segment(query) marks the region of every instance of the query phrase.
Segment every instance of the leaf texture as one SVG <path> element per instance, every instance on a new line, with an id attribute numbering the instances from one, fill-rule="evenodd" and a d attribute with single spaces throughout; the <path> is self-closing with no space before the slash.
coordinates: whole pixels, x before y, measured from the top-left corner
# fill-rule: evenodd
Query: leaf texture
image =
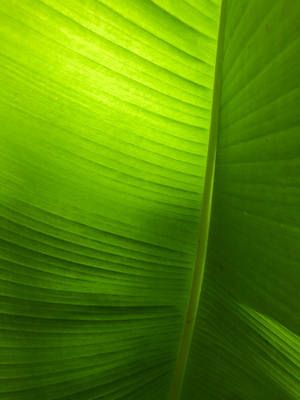
<path id="1" fill-rule="evenodd" d="M 225 10 L 225 32 L 222 65 L 222 77 L 216 169 L 207 262 L 200 304 L 182 396 L 183 400 L 210 399 L 263 400 L 267 399 L 298 400 L 300 391 L 300 328 L 299 309 L 300 255 L 299 251 L 300 233 L 299 186 L 300 168 L 300 136 L 299 123 L 300 93 L 299 32 L 300 2 L 291 0 L 238 2 L 227 0 Z"/>
<path id="2" fill-rule="evenodd" d="M 0 149 L 0 400 L 175 400 L 170 393 L 178 359 L 178 351 L 184 340 L 184 324 L 190 299 L 196 299 L 193 274 L 203 273 L 195 265 L 198 246 L 204 255 L 201 263 L 205 264 L 206 240 L 199 239 L 201 212 L 207 222 L 210 217 L 210 197 L 204 193 L 206 170 L 217 171 L 209 184 L 214 183 L 210 230 L 204 278 L 192 342 L 182 389 L 175 394 L 183 400 L 298 400 L 300 391 L 299 249 L 300 235 L 300 160 L 299 107 L 300 4 L 298 0 L 253 0 L 248 2 L 224 0 L 221 16 L 221 0 L 1 0 L 0 5 Z M 216 163 L 209 157 L 212 138 L 217 139 Z M 217 37 L 221 22 L 224 32 Z"/>
<path id="3" fill-rule="evenodd" d="M 103 1 L 89 0 L 5 0 L 0 2 L 0 90 L 1 202 L 0 206 L 1 268 L 0 276 L 1 310 L 0 400 L 162 399 L 167 397 L 176 359 L 191 282 L 199 225 L 211 112 L 219 2 L 167 1 L 126 0 Z"/>

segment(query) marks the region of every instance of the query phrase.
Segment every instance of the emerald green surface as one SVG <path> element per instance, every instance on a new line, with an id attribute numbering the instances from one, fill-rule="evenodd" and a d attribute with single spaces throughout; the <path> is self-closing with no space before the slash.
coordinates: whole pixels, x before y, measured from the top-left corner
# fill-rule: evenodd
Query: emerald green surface
<path id="1" fill-rule="evenodd" d="M 207 400 L 298 400 L 300 395 L 300 226 L 300 117 L 300 64 L 299 60 L 300 48 L 300 2 L 291 0 L 238 2 L 233 0 L 227 0 L 225 10 L 225 25 L 221 80 L 221 95 L 219 111 L 219 125 L 214 192 L 206 269 L 198 313 L 183 392 L 182 400 L 202 399 Z"/>
<path id="2" fill-rule="evenodd" d="M 300 270 L 300 219 L 299 44 L 300 1 L 296 0 L 225 1 L 221 15 L 221 0 L 1 0 L 0 6 L 0 400 L 170 400 L 208 400 L 298 400 L 300 391 Z M 195 268 L 197 248 L 205 264 L 206 245 L 199 232 L 207 232 L 199 223 L 210 219 L 210 198 L 205 180 L 210 135 L 217 141 L 216 164 L 211 156 L 208 171 L 216 170 L 215 178 L 207 174 L 214 188 L 207 258 L 198 311 L 191 348 L 182 361 L 178 356 L 185 343 L 184 327 L 188 304 L 199 295 L 198 279 L 204 268 Z M 184 377 L 183 389 L 175 384 Z M 224 32 L 218 37 L 220 21 Z"/>

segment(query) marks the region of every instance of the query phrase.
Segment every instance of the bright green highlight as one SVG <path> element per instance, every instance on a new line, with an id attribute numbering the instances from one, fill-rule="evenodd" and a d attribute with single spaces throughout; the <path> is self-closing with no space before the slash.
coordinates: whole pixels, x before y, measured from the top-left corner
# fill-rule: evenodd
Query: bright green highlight
<path id="1" fill-rule="evenodd" d="M 0 1 L 1 135 L 1 280 L 2 344 L 0 398 L 14 400 L 51 399 L 167 399 L 173 378 L 190 289 L 197 242 L 210 126 L 219 6 L 211 5 L 206 11 L 184 1 L 173 3 L 144 1 L 48 0 Z"/>
<path id="2" fill-rule="evenodd" d="M 0 5 L 0 152 L 0 400 L 168 400 L 172 387 L 176 387 L 174 396 L 183 400 L 296 400 L 299 392 L 300 216 L 299 53 L 300 2 L 296 0 L 255 0 L 247 2 L 227 0 L 221 16 L 221 0 L 1 0 Z M 193 303 L 190 328 L 184 329 L 191 298 Z M 186 350 L 181 361 L 177 356 L 186 343 Z M 219 24 L 224 28 L 218 37 Z"/>

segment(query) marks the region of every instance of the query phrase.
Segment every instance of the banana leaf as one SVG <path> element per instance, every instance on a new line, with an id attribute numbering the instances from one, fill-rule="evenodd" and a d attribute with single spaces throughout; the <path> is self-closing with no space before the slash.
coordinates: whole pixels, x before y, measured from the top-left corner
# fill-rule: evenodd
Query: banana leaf
<path id="1" fill-rule="evenodd" d="M 299 400 L 300 393 L 300 0 L 0 0 L 0 7 L 0 322 L 0 400 Z"/>

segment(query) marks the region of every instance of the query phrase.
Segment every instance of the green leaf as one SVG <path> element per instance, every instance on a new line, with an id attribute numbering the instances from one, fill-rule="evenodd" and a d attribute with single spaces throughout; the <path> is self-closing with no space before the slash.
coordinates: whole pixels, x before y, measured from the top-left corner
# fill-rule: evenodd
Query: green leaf
<path id="1" fill-rule="evenodd" d="M 221 80 L 221 90 L 216 168 L 210 232 L 205 275 L 196 324 L 184 386 L 182 399 L 297 400 L 300 392 L 300 321 L 299 317 L 300 291 L 300 229 L 300 136 L 299 121 L 300 93 L 299 32 L 300 2 L 291 0 L 238 2 L 227 0 L 224 9 L 225 25 Z"/>
<path id="2" fill-rule="evenodd" d="M 1 0 L 0 5 L 0 149 L 0 400 L 136 400 L 230 400 L 296 400 L 300 392 L 299 248 L 300 228 L 299 41 L 300 4 L 298 0 L 271 0 L 243 2 L 214 0 Z"/>

